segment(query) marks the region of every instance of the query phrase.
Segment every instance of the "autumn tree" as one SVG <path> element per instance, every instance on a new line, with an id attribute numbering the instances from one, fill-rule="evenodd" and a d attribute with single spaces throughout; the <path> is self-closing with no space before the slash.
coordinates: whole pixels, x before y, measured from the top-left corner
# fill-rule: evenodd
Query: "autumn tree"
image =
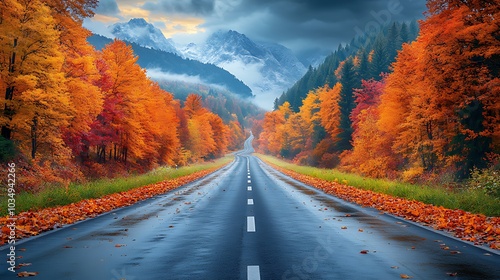
<path id="1" fill-rule="evenodd" d="M 185 102 L 183 109 L 187 118 L 187 128 L 189 136 L 188 140 L 185 144 L 185 148 L 189 151 L 188 156 L 190 160 L 195 161 L 202 159 L 211 159 L 222 155 L 226 152 L 229 142 L 229 135 L 230 131 L 228 127 L 219 116 L 211 112 L 203 106 L 201 95 L 189 94 Z"/>
<path id="2" fill-rule="evenodd" d="M 500 40 L 498 36 L 500 28 L 496 21 L 500 15 L 500 10 L 496 1 L 491 2 L 477 1 L 466 2 L 450 0 L 430 0 L 428 4 L 428 17 L 421 23 L 421 35 L 419 39 L 426 51 L 422 62 L 425 66 L 426 75 L 433 78 L 430 82 L 438 93 L 433 101 L 436 105 L 436 113 L 451 118 L 445 125 L 446 143 L 452 138 L 450 156 L 459 157 L 457 164 L 461 178 L 467 176 L 473 167 L 484 168 L 488 161 L 488 154 L 494 151 L 498 154 L 498 141 L 496 148 L 493 143 L 495 139 L 499 139 L 500 123 L 499 111 L 500 89 L 500 82 L 498 66 L 500 62 Z"/>
<path id="3" fill-rule="evenodd" d="M 438 173 L 455 165 L 458 169 L 458 177 L 466 177 L 472 167 L 485 167 L 491 156 L 498 153 L 498 144 L 494 144 L 499 126 L 498 111 L 499 88 L 498 68 L 492 65 L 498 64 L 500 50 L 498 40 L 493 34 L 500 29 L 492 20 L 500 12 L 491 5 L 483 5 L 476 2 L 467 3 L 454 1 L 428 1 L 428 17 L 421 23 L 421 34 L 417 41 L 403 47 L 394 66 L 394 72 L 388 77 L 386 89 L 380 107 L 380 127 L 394 136 L 394 149 L 408 160 L 408 168 L 419 168 L 423 171 Z"/>
<path id="4" fill-rule="evenodd" d="M 228 150 L 237 150 L 244 146 L 243 145 L 243 144 L 245 140 L 245 133 L 243 128 L 239 122 L 236 115 L 234 113 L 232 116 L 232 120 L 229 122 L 228 126 L 229 132 L 230 130 L 229 136 Z"/>
<path id="5" fill-rule="evenodd" d="M 327 85 L 321 88 L 316 91 L 318 95 L 321 102 L 320 107 L 319 115 L 321 119 L 321 123 L 326 131 L 334 141 L 338 141 L 338 136 L 340 132 L 340 108 L 339 104 L 340 98 L 340 93 L 342 89 L 342 84 L 338 83 L 332 88 L 329 88 Z"/>
<path id="6" fill-rule="evenodd" d="M 104 144 L 98 154 L 102 154 L 101 158 L 105 159 L 105 149 L 109 148 L 109 157 L 119 161 L 127 162 L 130 156 L 136 159 L 141 159 L 145 157 L 145 150 L 147 147 L 147 128 L 143 123 L 150 121 L 148 112 L 150 108 L 146 106 L 148 98 L 151 98 L 150 82 L 146 75 L 144 70 L 136 63 L 137 59 L 134 55 L 132 49 L 123 42 L 116 40 L 107 46 L 102 51 L 102 58 L 106 63 L 108 68 L 106 70 L 108 76 L 111 77 L 111 87 L 108 91 L 104 93 L 105 100 L 115 103 L 108 106 L 114 107 L 115 111 L 119 113 L 121 117 L 111 116 L 109 126 L 112 130 L 115 138 L 112 143 L 109 142 Z"/>
<path id="7" fill-rule="evenodd" d="M 280 109 L 274 111 L 266 113 L 263 122 L 262 127 L 262 131 L 260 134 L 259 139 L 261 150 L 262 148 L 264 152 L 268 152 L 274 155 L 279 155 L 281 151 L 283 142 L 283 136 L 281 132 L 283 132 L 283 127 L 286 121 L 284 112 L 289 112 L 290 107 L 289 103 L 285 103 Z"/>
<path id="8" fill-rule="evenodd" d="M 54 28 L 56 22 L 51 15 L 49 7 L 43 1 L 2 1 L 2 20 L 0 24 L 0 36 L 1 90 L 5 93 L 0 123 L 2 130 L 2 136 L 6 139 L 12 139 L 19 143 L 19 148 L 34 159 L 40 152 L 67 157 L 67 152 L 63 144 L 60 128 L 66 126 L 74 112 L 70 102 L 65 82 L 65 76 L 61 70 L 64 62 L 64 56 L 58 44 L 60 32 Z"/>
<path id="9" fill-rule="evenodd" d="M 348 171 L 355 172 L 366 176 L 379 178 L 388 177 L 395 177 L 398 163 L 397 158 L 392 149 L 392 142 L 390 136 L 379 129 L 377 125 L 379 118 L 379 110 L 380 96 L 382 95 L 384 87 L 384 81 L 379 81 L 371 80 L 362 82 L 362 88 L 355 90 L 355 100 L 356 106 L 351 115 L 354 130 L 353 135 L 353 149 L 342 153 L 341 158 L 341 164 L 342 168 Z"/>

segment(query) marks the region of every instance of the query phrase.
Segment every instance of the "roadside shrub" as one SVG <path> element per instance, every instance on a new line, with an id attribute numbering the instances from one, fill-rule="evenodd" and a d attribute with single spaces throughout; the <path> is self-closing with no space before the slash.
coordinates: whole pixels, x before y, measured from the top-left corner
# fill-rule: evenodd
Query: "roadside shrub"
<path id="1" fill-rule="evenodd" d="M 411 183 L 416 183 L 420 181 L 420 180 L 424 173 L 424 168 L 420 167 L 412 167 L 402 173 L 402 177 L 403 181 Z"/>
<path id="2" fill-rule="evenodd" d="M 477 189 L 481 190 L 488 195 L 500 199 L 500 171 L 491 167 L 487 169 L 474 169 L 471 174 L 471 178 L 469 179 L 468 184 L 469 188 L 473 189 Z"/>

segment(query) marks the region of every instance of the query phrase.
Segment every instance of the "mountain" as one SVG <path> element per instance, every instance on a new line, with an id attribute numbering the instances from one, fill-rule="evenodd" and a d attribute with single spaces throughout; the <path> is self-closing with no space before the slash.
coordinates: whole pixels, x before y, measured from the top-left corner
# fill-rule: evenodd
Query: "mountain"
<path id="1" fill-rule="evenodd" d="M 117 23 L 109 26 L 109 31 L 118 39 L 138 44 L 144 47 L 160 50 L 176 54 L 179 54 L 172 40 L 165 38 L 161 30 L 155 27 L 142 18 L 135 18 L 126 23 Z"/>
<path id="2" fill-rule="evenodd" d="M 163 80 L 187 80 L 205 84 L 218 86 L 224 88 L 229 91 L 242 97 L 253 97 L 252 92 L 250 88 L 232 74 L 227 71 L 212 64 L 208 64 L 193 60 L 183 58 L 173 53 L 143 47 L 135 43 L 129 43 L 138 57 L 138 64 L 143 68 L 148 69 L 148 75 L 154 73 L 153 79 L 157 78 Z M 103 48 L 113 40 L 99 35 L 94 35 L 88 38 L 88 42 L 99 50 Z"/>
<path id="3" fill-rule="evenodd" d="M 248 85 L 256 96 L 256 103 L 264 108 L 270 108 L 270 104 L 272 100 L 296 82 L 307 70 L 305 67 L 289 49 L 279 44 L 259 42 L 255 42 L 246 36 L 233 30 L 227 31 L 218 31 L 209 36 L 206 41 L 198 45 L 192 43 L 180 51 L 186 57 L 198 60 L 205 63 L 210 63 L 227 70 Z"/>

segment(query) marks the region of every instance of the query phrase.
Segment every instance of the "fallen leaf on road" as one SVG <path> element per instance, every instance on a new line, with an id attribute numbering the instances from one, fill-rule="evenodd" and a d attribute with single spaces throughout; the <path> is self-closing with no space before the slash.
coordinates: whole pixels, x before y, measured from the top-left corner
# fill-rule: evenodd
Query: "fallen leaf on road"
<path id="1" fill-rule="evenodd" d="M 459 251 L 450 251 L 451 254 L 461 254 L 461 252 Z"/>
<path id="2" fill-rule="evenodd" d="M 409 279 L 413 278 L 413 277 L 406 274 L 400 274 L 400 278 L 405 279 Z"/>
<path id="3" fill-rule="evenodd" d="M 358 232 L 363 232 L 365 230 L 361 229 L 358 229 Z"/>
<path id="4" fill-rule="evenodd" d="M 341 229 L 347 229 L 347 227 L 346 226 L 342 226 Z"/>
<path id="5" fill-rule="evenodd" d="M 117 244 L 114 246 L 118 248 L 119 247 L 127 246 L 124 244 Z"/>
<path id="6" fill-rule="evenodd" d="M 30 272 L 25 271 L 17 273 L 17 276 L 20 277 L 27 277 L 34 276 L 38 275 L 38 272 Z"/>
<path id="7" fill-rule="evenodd" d="M 391 266 L 392 269 L 399 269 L 399 267 L 397 266 Z"/>
<path id="8" fill-rule="evenodd" d="M 359 252 L 362 254 L 368 254 L 369 250 L 363 250 Z"/>
<path id="9" fill-rule="evenodd" d="M 452 272 L 447 272 L 447 276 L 448 275 L 453 277 L 458 275 L 458 273 L 456 272 L 450 273 Z"/>

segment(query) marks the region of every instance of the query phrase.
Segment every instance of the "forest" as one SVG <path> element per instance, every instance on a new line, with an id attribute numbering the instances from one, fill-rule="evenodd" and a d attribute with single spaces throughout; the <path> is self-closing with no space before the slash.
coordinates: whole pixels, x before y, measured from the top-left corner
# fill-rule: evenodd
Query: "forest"
<path id="1" fill-rule="evenodd" d="M 0 91 L 4 93 L 0 110 L 0 162 L 16 161 L 18 176 L 18 188 L 27 191 L 36 191 L 48 184 L 67 186 L 70 182 L 147 171 L 160 165 L 179 166 L 220 157 L 230 150 L 235 150 L 242 144 L 245 136 L 237 115 L 226 116 L 225 120 L 207 109 L 201 95 L 189 94 L 182 103 L 147 77 L 146 71 L 137 64 L 138 58 L 130 45 L 116 39 L 98 51 L 87 42 L 91 32 L 81 26 L 84 19 L 93 15 L 97 0 L 29 0 L 6 0 L 0 2 Z"/>
<path id="2" fill-rule="evenodd" d="M 500 10 L 496 1 L 473 1 L 429 0 L 424 20 L 418 21 L 419 29 L 412 23 L 392 23 L 373 38 L 357 38 L 331 55 L 317 69 L 313 68 L 287 92 L 275 101 L 275 111 L 266 113 L 264 120 L 254 124 L 255 143 L 259 151 L 288 159 L 300 164 L 340 169 L 370 177 L 400 179 L 411 182 L 434 182 L 448 184 L 472 177 L 487 176 L 495 195 L 500 196 L 498 175 L 500 148 L 500 28 L 498 21 Z M 363 45 L 356 42 L 372 42 Z"/>

